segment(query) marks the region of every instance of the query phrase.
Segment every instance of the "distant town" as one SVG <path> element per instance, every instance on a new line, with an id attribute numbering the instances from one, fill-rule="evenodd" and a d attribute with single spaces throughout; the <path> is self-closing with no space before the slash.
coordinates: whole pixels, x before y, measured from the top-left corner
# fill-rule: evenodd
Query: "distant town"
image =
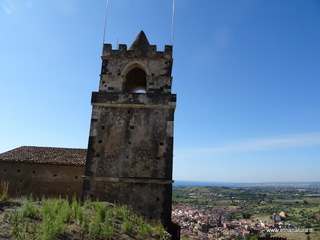
<path id="1" fill-rule="evenodd" d="M 228 240 L 235 239 L 257 239 L 256 236 L 281 236 L 289 240 L 304 239 L 309 236 L 314 237 L 312 239 L 320 239 L 320 188 L 309 188 L 305 186 L 300 188 L 280 188 L 277 184 L 272 187 L 261 186 L 251 187 L 210 187 L 180 186 L 174 188 L 173 201 L 174 205 L 172 215 L 173 221 L 177 223 L 181 226 L 182 235 L 187 239 L 197 239 L 201 240 L 212 239 Z"/>

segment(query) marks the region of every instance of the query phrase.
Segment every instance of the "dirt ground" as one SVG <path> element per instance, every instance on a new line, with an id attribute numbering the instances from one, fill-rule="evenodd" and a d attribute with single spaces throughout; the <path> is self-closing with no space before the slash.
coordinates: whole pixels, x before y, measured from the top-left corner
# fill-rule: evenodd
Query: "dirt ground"
<path id="1" fill-rule="evenodd" d="M 17 201 L 2 201 L 4 202 L 0 202 L 0 239 L 13 239 L 12 235 L 11 230 L 13 226 L 9 223 L 4 221 L 4 218 L 5 214 L 9 214 L 19 209 L 21 205 L 21 203 Z"/>

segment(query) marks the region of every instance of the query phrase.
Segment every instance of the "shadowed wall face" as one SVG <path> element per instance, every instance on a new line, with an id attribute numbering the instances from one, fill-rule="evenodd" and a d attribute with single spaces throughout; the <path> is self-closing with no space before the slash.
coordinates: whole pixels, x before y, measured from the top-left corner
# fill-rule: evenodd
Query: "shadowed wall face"
<path id="1" fill-rule="evenodd" d="M 83 180 L 82 178 L 84 170 L 84 166 L 67 166 L 43 164 L 5 163 L 1 161 L 0 179 L 9 182 L 9 197 L 29 196 L 31 195 L 34 197 L 67 197 L 70 199 L 74 196 L 81 197 L 82 192 Z"/>

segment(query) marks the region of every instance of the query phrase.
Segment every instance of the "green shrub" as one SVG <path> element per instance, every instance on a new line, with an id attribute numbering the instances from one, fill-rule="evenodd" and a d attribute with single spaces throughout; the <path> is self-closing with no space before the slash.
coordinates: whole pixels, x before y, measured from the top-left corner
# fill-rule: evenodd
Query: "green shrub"
<path id="1" fill-rule="evenodd" d="M 59 215 L 61 219 L 64 223 L 68 223 L 70 221 L 71 215 L 71 211 L 70 206 L 68 200 L 63 200 L 65 201 L 61 201 L 60 206 L 60 208 L 58 210 L 57 215 Z"/>
<path id="2" fill-rule="evenodd" d="M 83 230 L 85 230 L 89 228 L 90 219 L 89 214 L 89 212 L 85 209 L 83 209 L 80 214 L 80 224 Z"/>
<path id="3" fill-rule="evenodd" d="M 127 219 L 125 219 L 122 224 L 121 227 L 121 231 L 126 234 L 130 234 L 132 232 L 133 228 L 133 222 L 131 220 Z"/>
<path id="4" fill-rule="evenodd" d="M 40 211 L 42 216 L 47 215 L 49 215 L 51 213 L 52 209 L 52 201 L 51 201 L 47 199 L 42 199 L 41 204 L 41 209 Z"/>
<path id="5" fill-rule="evenodd" d="M 89 235 L 94 238 L 99 237 L 100 235 L 100 222 L 101 222 L 99 217 L 97 216 L 95 216 L 92 222 L 89 226 Z"/>
<path id="6" fill-rule="evenodd" d="M 94 209 L 94 213 L 95 217 L 100 218 L 98 219 L 102 222 L 104 222 L 106 215 L 106 208 L 104 204 L 100 202 L 94 202 L 93 205 Z"/>
<path id="7" fill-rule="evenodd" d="M 44 217 L 41 227 L 42 236 L 41 239 L 46 240 L 52 240 L 57 239 L 58 236 L 65 230 L 65 226 L 61 218 L 59 217 L 54 217 L 51 215 L 49 215 Z"/>
<path id="8" fill-rule="evenodd" d="M 152 229 L 151 225 L 147 223 L 142 223 L 144 224 L 139 225 L 138 230 L 138 235 L 139 237 L 144 238 L 151 235 L 152 233 Z"/>
<path id="9" fill-rule="evenodd" d="M 78 217 L 81 211 L 81 204 L 77 201 L 76 197 L 73 197 L 71 205 L 72 215 L 75 219 L 78 219 Z"/>
<path id="10" fill-rule="evenodd" d="M 155 230 L 158 235 L 159 233 L 160 239 L 163 239 L 167 234 L 167 233 L 162 223 L 158 223 L 154 228 L 154 230 Z"/>
<path id="11" fill-rule="evenodd" d="M 144 223 L 144 219 L 143 218 L 140 214 L 136 214 L 134 218 L 134 223 L 139 226 L 143 224 Z"/>
<path id="12" fill-rule="evenodd" d="M 20 213 L 23 219 L 24 218 L 36 218 L 39 213 L 39 208 L 37 204 L 33 201 L 32 200 L 24 199 L 22 205 L 22 209 L 21 207 Z"/>
<path id="13" fill-rule="evenodd" d="M 128 219 L 129 212 L 127 207 L 125 205 L 119 206 L 121 205 L 115 205 L 113 208 L 113 213 L 115 218 L 123 219 L 124 220 Z"/>
<path id="14" fill-rule="evenodd" d="M 103 224 L 103 227 L 101 232 L 101 236 L 102 238 L 106 238 L 107 240 L 112 239 L 112 236 L 113 238 L 115 232 L 115 228 L 111 221 L 107 218 L 105 218 L 105 220 Z"/>

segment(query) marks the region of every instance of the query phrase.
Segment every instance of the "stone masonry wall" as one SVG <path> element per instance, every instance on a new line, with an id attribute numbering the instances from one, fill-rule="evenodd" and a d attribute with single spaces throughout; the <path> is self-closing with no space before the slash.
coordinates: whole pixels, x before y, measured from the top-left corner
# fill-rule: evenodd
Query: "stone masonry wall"
<path id="1" fill-rule="evenodd" d="M 82 177 L 84 172 L 84 166 L 65 166 L 59 165 L 37 164 L 29 164 L 6 162 L 0 162 L 0 181 L 4 180 L 9 182 L 9 196 L 13 197 L 20 196 L 28 196 L 32 195 L 34 197 L 57 197 L 59 196 L 72 198 L 74 196 L 81 197 L 82 193 L 83 181 Z"/>

